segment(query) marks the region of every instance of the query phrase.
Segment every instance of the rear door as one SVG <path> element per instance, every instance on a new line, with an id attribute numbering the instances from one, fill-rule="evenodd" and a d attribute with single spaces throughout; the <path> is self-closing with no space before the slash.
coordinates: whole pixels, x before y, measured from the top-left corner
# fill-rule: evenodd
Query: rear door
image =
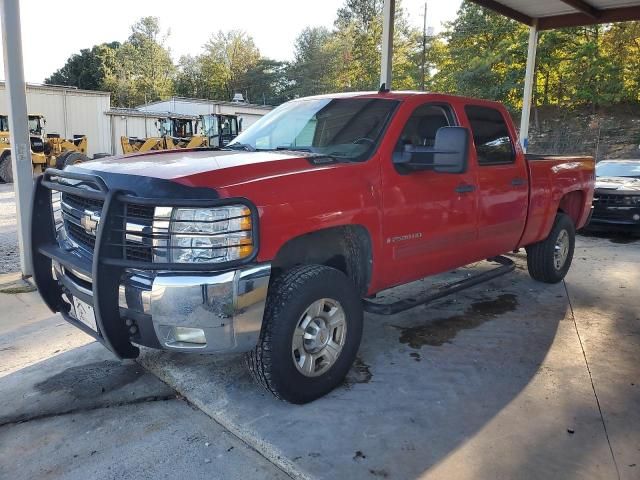
<path id="1" fill-rule="evenodd" d="M 520 240 L 526 221 L 528 202 L 528 175 L 524 158 L 516 144 L 515 132 L 510 129 L 511 121 L 506 117 L 507 111 L 483 104 L 481 105 L 466 105 L 464 109 L 471 129 L 475 148 L 470 160 L 476 164 L 479 194 L 478 213 L 478 241 L 477 248 L 486 257 L 495 256 L 513 250 Z"/>

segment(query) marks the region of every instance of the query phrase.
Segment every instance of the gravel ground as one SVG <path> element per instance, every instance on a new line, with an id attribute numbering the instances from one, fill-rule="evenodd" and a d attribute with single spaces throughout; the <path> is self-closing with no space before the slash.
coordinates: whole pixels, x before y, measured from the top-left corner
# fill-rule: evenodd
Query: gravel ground
<path id="1" fill-rule="evenodd" d="M 14 190 L 12 184 L 0 184 L 0 273 L 16 272 L 20 270 L 20 264 L 17 235 L 16 210 Z"/>

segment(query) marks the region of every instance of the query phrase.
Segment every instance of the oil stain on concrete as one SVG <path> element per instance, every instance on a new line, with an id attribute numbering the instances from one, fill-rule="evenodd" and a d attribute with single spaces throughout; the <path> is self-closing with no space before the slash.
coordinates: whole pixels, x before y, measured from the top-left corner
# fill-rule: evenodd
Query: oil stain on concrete
<path id="1" fill-rule="evenodd" d="M 394 326 L 401 331 L 399 342 L 405 344 L 414 349 L 420 349 L 423 345 L 440 346 L 451 341 L 462 330 L 473 329 L 498 316 L 515 310 L 518 304 L 517 296 L 513 294 L 502 294 L 495 299 L 474 302 L 464 313 L 448 317 L 436 319 L 425 325 L 410 327 L 404 327 Z"/>
<path id="2" fill-rule="evenodd" d="M 71 367 L 36 384 L 35 388 L 44 394 L 63 391 L 72 395 L 77 398 L 91 398 L 99 394 L 117 390 L 137 380 L 145 373 L 142 367 L 134 363 L 124 363 L 117 361 L 104 360 L 106 361 L 97 362 Z"/>
<path id="3" fill-rule="evenodd" d="M 356 357 L 351 369 L 348 373 L 344 383 L 345 387 L 350 388 L 352 385 L 360 383 L 369 383 L 372 377 L 372 374 L 370 370 L 370 366 L 365 363 L 360 357 Z"/>

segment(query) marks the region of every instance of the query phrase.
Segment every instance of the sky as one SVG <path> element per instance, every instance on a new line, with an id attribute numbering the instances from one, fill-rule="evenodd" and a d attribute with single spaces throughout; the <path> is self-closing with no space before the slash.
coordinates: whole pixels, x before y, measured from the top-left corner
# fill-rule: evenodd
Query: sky
<path id="1" fill-rule="evenodd" d="M 212 33 L 222 30 L 240 29 L 249 33 L 264 56 L 278 60 L 292 60 L 295 38 L 305 26 L 332 26 L 338 9 L 345 0 L 235 0 L 231 1 L 209 0 L 200 1 L 136 0 L 114 0 L 106 1 L 84 0 L 20 0 L 25 78 L 27 82 L 39 83 L 64 64 L 67 58 L 81 49 L 105 42 L 126 40 L 130 33 L 130 26 L 143 16 L 158 16 L 163 30 L 171 30 L 167 42 L 176 61 L 183 54 L 198 54 Z M 439 32 L 442 22 L 453 20 L 462 0 L 428 0 L 428 14 L 427 25 Z M 403 0 L 402 4 L 411 24 L 422 27 L 425 0 Z"/>

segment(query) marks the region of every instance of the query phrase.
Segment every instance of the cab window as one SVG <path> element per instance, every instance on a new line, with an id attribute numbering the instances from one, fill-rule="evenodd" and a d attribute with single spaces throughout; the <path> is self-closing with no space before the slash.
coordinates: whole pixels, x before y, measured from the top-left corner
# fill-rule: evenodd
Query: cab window
<path id="1" fill-rule="evenodd" d="M 493 108 L 480 106 L 466 105 L 465 112 L 470 123 L 479 165 L 484 166 L 507 164 L 515 162 L 515 152 L 506 122 L 501 112 Z"/>
<path id="2" fill-rule="evenodd" d="M 435 145 L 435 141 L 436 133 L 440 128 L 455 125 L 455 121 L 452 113 L 450 107 L 446 105 L 426 104 L 416 108 L 407 122 L 396 145 L 395 151 L 403 151 L 406 145 L 431 147 Z"/>

